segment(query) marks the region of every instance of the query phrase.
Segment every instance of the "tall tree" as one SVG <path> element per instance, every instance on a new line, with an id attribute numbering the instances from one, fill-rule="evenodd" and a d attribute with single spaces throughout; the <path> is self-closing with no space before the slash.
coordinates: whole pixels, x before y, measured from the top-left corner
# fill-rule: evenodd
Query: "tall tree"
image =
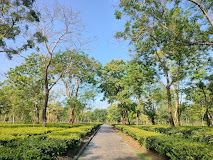
<path id="1" fill-rule="evenodd" d="M 125 85 L 126 71 L 126 62 L 122 60 L 115 60 L 113 59 L 105 65 L 102 72 L 101 80 L 101 84 L 99 87 L 104 94 L 104 99 L 108 99 L 109 104 L 110 103 L 119 102 L 118 106 L 121 108 L 121 120 L 124 125 L 126 121 L 125 118 L 125 107 L 127 107 L 127 105 L 132 103 L 132 101 L 130 99 L 131 94 L 129 89 L 127 85 Z"/>
<path id="2" fill-rule="evenodd" d="M 54 85 L 58 82 L 67 70 L 72 62 L 68 63 L 53 64 L 53 59 L 57 52 L 58 54 L 60 49 L 69 48 L 70 50 L 75 48 L 77 51 L 83 44 L 80 38 L 83 28 L 81 24 L 78 11 L 76 14 L 72 9 L 72 7 L 63 5 L 56 1 L 53 3 L 45 4 L 41 2 L 41 4 L 37 4 L 33 9 L 40 12 L 39 18 L 39 22 L 33 22 L 31 27 L 34 27 L 34 30 L 30 30 L 33 32 L 27 32 L 26 36 L 23 37 L 27 39 L 30 37 L 33 44 L 36 48 L 42 62 L 43 77 L 44 81 L 45 95 L 44 103 L 42 109 L 42 126 L 45 127 L 46 125 L 46 113 L 48 105 L 49 94 Z M 48 79 L 51 72 L 53 72 L 54 65 L 58 66 L 51 81 Z M 58 56 L 59 58 L 63 56 Z M 57 56 L 54 58 L 57 59 Z M 84 44 L 86 43 L 84 40 Z M 72 52 L 67 52 L 70 53 Z"/>
<path id="3" fill-rule="evenodd" d="M 200 24 L 199 24 L 197 19 L 191 19 L 189 12 L 185 12 L 181 9 L 175 6 L 175 5 L 168 7 L 168 3 L 164 2 L 162 4 L 160 0 L 142 1 L 138 0 L 134 1 L 129 1 L 121 0 L 119 6 L 122 11 L 116 11 L 116 16 L 119 20 L 122 15 L 126 15 L 128 19 L 123 32 L 118 32 L 115 37 L 119 38 L 130 39 L 132 44 L 134 44 L 134 51 L 136 51 L 136 58 L 142 60 L 144 65 L 151 65 L 156 69 L 155 73 L 157 73 L 162 78 L 163 74 L 165 78 L 165 81 L 158 82 L 165 87 L 167 91 L 168 103 L 168 110 L 170 125 L 174 127 L 174 123 L 172 113 L 172 103 L 171 88 L 174 82 L 178 81 L 180 77 L 180 72 L 182 76 L 187 75 L 183 72 L 187 72 L 188 68 L 192 69 L 196 65 L 200 65 L 196 63 L 200 58 L 205 58 L 206 51 L 210 47 L 207 45 L 186 45 L 186 43 L 194 43 L 194 41 L 207 40 L 209 41 L 211 37 L 208 31 L 201 30 Z M 175 66 L 179 68 L 176 69 L 176 73 L 172 72 Z M 167 82 L 164 85 L 163 82 Z"/>
<path id="4" fill-rule="evenodd" d="M 107 120 L 111 123 L 119 123 L 121 120 L 120 107 L 119 109 L 117 104 L 113 104 L 109 106 L 108 109 Z"/>
<path id="5" fill-rule="evenodd" d="M 81 101 L 79 98 L 84 99 L 85 103 L 87 98 L 89 101 L 89 99 L 94 96 L 93 90 L 93 86 L 97 85 L 97 81 L 101 67 L 101 64 L 93 58 L 89 58 L 87 54 L 75 52 L 69 53 L 69 52 L 65 55 L 64 53 L 62 63 L 66 62 L 70 64 L 68 69 L 66 73 L 62 76 L 62 80 L 65 88 L 65 94 L 68 99 L 68 103 L 70 104 L 70 123 L 73 124 L 76 115 L 75 112 L 77 105 L 77 103 Z M 84 103 L 83 101 L 81 104 Z"/>
<path id="6" fill-rule="evenodd" d="M 150 79 L 154 79 L 154 70 L 150 67 L 152 66 L 145 65 L 147 66 L 141 65 L 140 65 L 141 63 L 136 60 L 132 59 L 134 60 L 128 62 L 127 65 L 126 70 L 126 74 L 125 85 L 129 86 L 130 89 L 133 95 L 136 100 L 138 105 L 136 108 L 136 123 L 138 126 L 138 122 L 140 114 L 140 113 L 144 112 L 143 108 L 144 110 L 145 99 L 147 99 L 147 88 L 151 88 L 153 84 L 154 83 L 150 81 Z M 147 111 L 146 113 L 148 113 Z"/>

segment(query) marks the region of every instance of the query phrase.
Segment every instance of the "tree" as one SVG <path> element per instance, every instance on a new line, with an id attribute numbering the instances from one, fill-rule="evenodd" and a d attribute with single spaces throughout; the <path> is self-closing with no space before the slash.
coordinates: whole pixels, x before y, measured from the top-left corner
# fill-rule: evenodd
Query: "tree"
<path id="1" fill-rule="evenodd" d="M 41 108 L 43 101 L 43 79 L 41 69 L 39 65 L 39 56 L 35 54 L 32 54 L 25 58 L 25 62 L 24 62 L 20 65 L 10 69 L 6 74 L 5 72 L 5 77 L 7 78 L 4 83 L 5 88 L 9 86 L 8 91 L 12 89 L 13 90 L 11 93 L 13 97 L 12 99 L 19 99 L 19 103 L 18 104 L 16 100 L 16 105 L 12 102 L 15 107 L 17 111 L 21 109 L 24 113 L 26 111 L 25 117 L 28 114 L 33 112 L 33 110 L 32 106 L 36 106 L 34 108 L 34 120 L 35 122 L 35 117 L 37 117 L 36 120 L 38 124 L 39 122 L 39 112 Z"/>
<path id="2" fill-rule="evenodd" d="M 61 62 L 58 58 L 63 57 L 63 52 L 59 52 L 60 49 L 68 48 L 71 50 L 74 46 L 76 50 L 83 45 L 80 38 L 83 27 L 80 22 L 78 15 L 80 13 L 74 13 L 70 6 L 64 6 L 56 2 L 53 4 L 39 4 L 33 9 L 40 12 L 39 18 L 39 22 L 33 22 L 31 27 L 34 27 L 34 30 L 30 30 L 33 32 L 27 32 L 26 36 L 26 40 L 29 36 L 31 38 L 31 42 L 36 48 L 42 62 L 41 66 L 43 71 L 43 75 L 44 83 L 45 94 L 44 103 L 42 109 L 42 126 L 45 127 L 47 118 L 46 117 L 46 113 L 48 105 L 49 94 L 52 88 L 53 88 L 66 72 L 70 65 L 71 61 L 67 63 Z M 60 61 L 60 63 L 53 63 L 55 57 L 55 62 Z M 49 75 L 53 73 L 55 75 Z M 52 77 L 51 81 L 49 77 Z M 71 53 L 70 51 L 66 53 Z M 55 54 L 58 53 L 58 55 Z"/>
<path id="3" fill-rule="evenodd" d="M 44 91 L 43 93 L 44 85 L 43 87 L 44 82 L 43 80 L 43 76 L 40 65 L 41 65 L 41 60 L 38 54 L 32 54 L 25 58 L 25 62 L 20 65 L 15 67 L 14 69 L 10 69 L 7 74 L 7 77 L 9 81 L 16 85 L 16 89 L 21 90 L 23 90 L 26 96 L 25 100 L 31 100 L 34 104 L 35 108 L 34 109 L 35 114 L 37 118 L 36 118 L 37 123 L 39 123 L 39 111 L 41 110 L 43 101 Z"/>
<path id="4" fill-rule="evenodd" d="M 127 85 L 125 85 L 126 69 L 126 62 L 122 60 L 115 60 L 113 59 L 105 65 L 102 71 L 101 81 L 101 85 L 99 87 L 104 94 L 104 98 L 102 99 L 108 99 L 109 104 L 110 103 L 119 102 L 118 106 L 121 108 L 121 120 L 124 125 L 125 123 L 125 107 L 126 107 L 133 102 L 131 100 L 130 98 L 131 94 L 129 89 Z"/>
<path id="5" fill-rule="evenodd" d="M 94 122 L 103 122 L 101 123 L 106 122 L 107 116 L 107 110 L 105 109 L 100 109 L 96 108 L 92 113 L 91 116 L 91 120 Z"/>
<path id="6" fill-rule="evenodd" d="M 13 45 L 8 46 L 10 42 L 10 40 L 16 41 L 27 29 L 28 31 L 28 23 L 35 22 L 35 21 L 39 22 L 39 18 L 38 17 L 39 13 L 34 11 L 32 8 L 33 8 L 34 0 L 2 0 L 0 3 L 0 11 L 1 9 L 0 16 L 0 52 L 4 52 L 7 53 L 8 57 L 12 59 L 12 54 L 16 54 L 22 51 L 27 49 L 28 47 L 32 48 L 33 46 L 30 40 L 26 40 L 25 44 L 24 44 L 20 48 L 20 44 L 19 42 L 19 47 L 12 47 Z M 23 23 L 24 24 L 26 25 L 24 27 Z"/>
<path id="7" fill-rule="evenodd" d="M 200 94 L 202 95 L 201 102 L 204 102 L 205 110 L 206 108 L 205 113 L 208 127 L 209 126 L 211 126 L 209 125 L 213 126 L 213 116 L 210 110 L 211 107 L 209 107 L 213 105 L 211 105 L 212 101 L 211 99 L 212 97 L 212 82 L 209 82 L 209 84 L 205 84 L 204 82 L 200 81 L 196 84 L 198 91 L 199 96 Z M 212 81 L 212 78 L 208 77 L 205 78 L 208 79 Z"/>
<path id="8" fill-rule="evenodd" d="M 63 54 L 63 61 L 60 63 L 64 63 L 68 60 L 67 64 L 68 63 L 70 63 L 70 65 L 66 73 L 62 76 L 62 80 L 65 88 L 65 94 L 68 100 L 68 101 L 70 108 L 70 123 L 73 124 L 76 115 L 77 103 L 79 104 L 83 104 L 84 103 L 95 96 L 93 92 L 94 88 L 91 86 L 95 86 L 97 83 L 98 74 L 99 74 L 101 68 L 101 64 L 93 58 L 89 58 L 87 54 L 75 52 L 69 53 L 69 51 L 67 55 Z"/>
<path id="9" fill-rule="evenodd" d="M 209 31 L 201 30 L 201 26 L 198 22 L 198 19 L 191 19 L 190 14 L 187 10 L 186 12 L 176 6 L 168 7 L 166 2 L 163 3 L 159 0 L 153 0 L 144 2 L 139 0 L 133 1 L 129 1 L 121 0 L 119 6 L 122 11 L 116 11 L 116 16 L 119 20 L 123 14 L 124 15 L 128 16 L 128 20 L 125 26 L 125 30 L 122 32 L 118 32 L 116 35 L 117 38 L 131 39 L 131 44 L 134 44 L 134 51 L 137 53 L 135 57 L 143 61 L 143 65 L 150 65 L 157 70 L 155 70 L 156 75 L 162 78 L 163 74 L 165 78 L 166 84 L 163 84 L 163 81 L 160 82 L 152 79 L 153 82 L 157 82 L 161 84 L 165 87 L 167 91 L 168 103 L 168 110 L 170 125 L 174 127 L 174 123 L 172 113 L 172 103 L 171 88 L 173 84 L 178 81 L 181 77 L 185 78 L 187 70 L 191 70 L 199 65 L 198 61 L 203 58 L 204 60 L 206 56 L 206 51 L 210 48 L 208 44 L 198 45 L 191 45 L 191 43 L 196 43 L 192 40 L 199 41 L 210 41 L 211 37 Z M 176 72 L 175 74 L 174 69 Z"/>
<path id="10" fill-rule="evenodd" d="M 145 105 L 145 104 L 149 104 L 144 101 L 150 97 L 147 97 L 147 89 L 149 89 L 151 88 L 153 84 L 149 79 L 153 79 L 154 77 L 154 71 L 150 66 L 146 65 L 147 66 L 141 65 L 140 65 L 141 63 L 134 59 L 133 60 L 128 62 L 127 65 L 126 70 L 126 74 L 125 85 L 127 85 L 130 89 L 133 95 L 133 96 L 136 100 L 138 105 L 137 106 L 135 109 L 136 113 L 136 125 L 138 125 L 138 121 L 139 119 L 140 113 L 144 113 Z M 147 111 L 146 113 L 148 113 Z"/>
<path id="11" fill-rule="evenodd" d="M 117 104 L 113 104 L 109 106 L 108 109 L 107 120 L 111 123 L 119 123 L 121 120 L 121 114 L 119 113 L 121 113 L 120 109 L 121 111 L 120 107 L 119 109 Z"/>

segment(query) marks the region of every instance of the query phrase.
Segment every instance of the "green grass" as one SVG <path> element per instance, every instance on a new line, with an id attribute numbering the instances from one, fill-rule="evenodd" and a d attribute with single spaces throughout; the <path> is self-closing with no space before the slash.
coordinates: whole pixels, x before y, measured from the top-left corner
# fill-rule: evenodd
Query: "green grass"
<path id="1" fill-rule="evenodd" d="M 144 153 L 141 152 L 137 150 L 136 153 L 142 160 L 151 160 L 151 158 Z"/>

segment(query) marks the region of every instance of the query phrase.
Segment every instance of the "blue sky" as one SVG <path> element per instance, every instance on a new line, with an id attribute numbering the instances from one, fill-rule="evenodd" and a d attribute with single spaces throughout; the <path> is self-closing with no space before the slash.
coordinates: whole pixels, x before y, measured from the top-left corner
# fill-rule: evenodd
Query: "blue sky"
<path id="1" fill-rule="evenodd" d="M 72 6 L 73 10 L 77 12 L 79 11 L 82 22 L 85 26 L 87 32 L 87 36 L 97 39 L 90 44 L 89 48 L 84 52 L 98 60 L 104 65 L 112 59 L 122 59 L 127 60 L 129 59 L 128 44 L 127 42 L 120 42 L 114 38 L 115 32 L 123 30 L 125 21 L 115 19 L 114 13 L 116 8 L 116 0 L 66 0 L 68 1 L 63 0 L 59 0 L 60 3 L 66 3 Z M 9 68 L 14 67 L 20 64 L 23 60 L 22 58 L 14 56 L 13 60 L 8 60 L 5 54 L 0 54 L 0 73 L 3 73 L 9 70 Z M 94 105 L 94 107 L 102 108 L 106 108 L 108 106 L 107 102 L 101 102 L 100 100 L 103 96 L 99 95 Z M 30 54 L 28 53 L 32 51 L 30 51 L 21 54 L 25 55 Z M 0 80 L 4 79 L 0 74 Z"/>
<path id="2" fill-rule="evenodd" d="M 80 11 L 80 14 L 82 18 L 83 23 L 85 24 L 89 34 L 92 36 L 96 36 L 97 40 L 92 44 L 92 49 L 88 51 L 89 54 L 97 59 L 103 64 L 107 63 L 109 61 L 113 58 L 118 59 L 128 59 L 128 50 L 127 43 L 123 42 L 118 42 L 114 37 L 115 33 L 122 30 L 125 22 L 121 20 L 117 20 L 114 15 L 115 9 L 114 4 L 115 6 L 115 0 L 81 0 L 71 0 L 70 2 L 76 11 Z"/>

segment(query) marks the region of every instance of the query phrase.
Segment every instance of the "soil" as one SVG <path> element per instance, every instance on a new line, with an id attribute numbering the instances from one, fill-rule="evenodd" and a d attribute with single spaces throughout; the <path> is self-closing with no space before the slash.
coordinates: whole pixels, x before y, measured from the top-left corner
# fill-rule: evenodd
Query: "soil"
<path id="1" fill-rule="evenodd" d="M 139 157 L 144 160 L 169 160 L 169 157 L 163 155 L 159 155 L 156 151 L 150 150 L 147 149 L 141 146 L 138 141 L 137 141 L 133 138 L 127 134 L 126 134 L 121 131 L 114 128 L 116 132 L 117 133 L 121 136 L 126 143 L 133 149 L 134 149 Z"/>

